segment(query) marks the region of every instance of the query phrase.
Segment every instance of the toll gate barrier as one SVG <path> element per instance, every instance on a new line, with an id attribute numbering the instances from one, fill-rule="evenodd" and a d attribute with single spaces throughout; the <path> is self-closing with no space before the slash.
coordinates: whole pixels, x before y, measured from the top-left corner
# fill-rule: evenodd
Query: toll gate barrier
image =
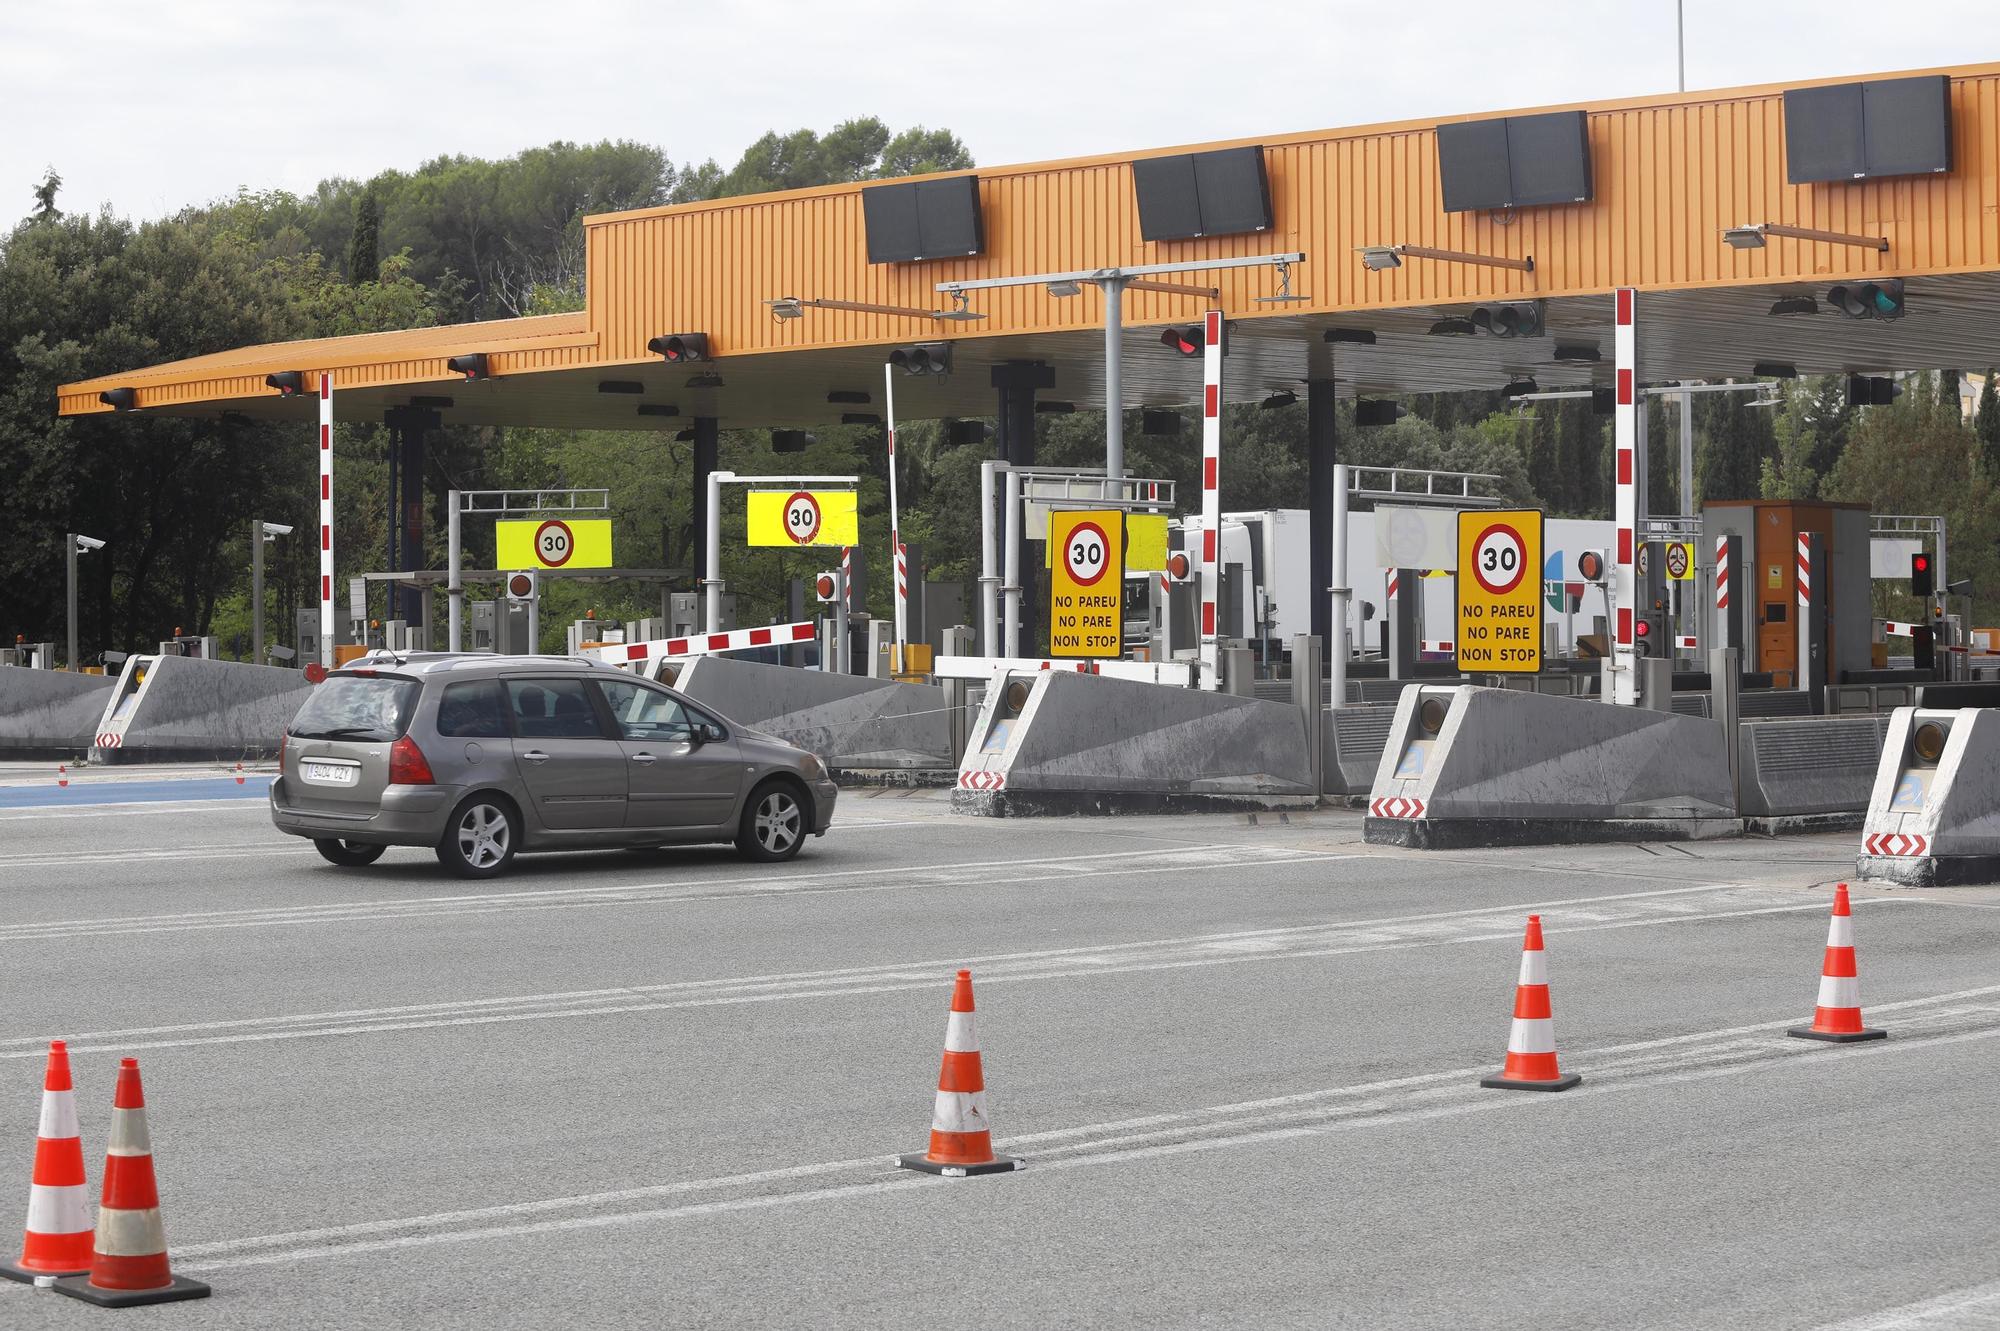
<path id="1" fill-rule="evenodd" d="M 1368 842 L 1425 849 L 1608 840 L 1691 839 L 1727 835 L 1739 831 L 1724 735 L 1715 723 L 1690 717 L 1522 690 L 1423 685 L 1406 690 L 1396 710 L 1370 795 L 1363 836 Z"/>
<path id="2" fill-rule="evenodd" d="M 942 687 L 775 665 L 720 656 L 703 656 L 682 664 L 670 683 L 695 701 L 705 703 L 739 724 L 767 732 L 816 754 L 837 771 L 932 769 L 949 772 L 956 759 L 946 692 Z"/>
<path id="3" fill-rule="evenodd" d="M 108 676 L 76 674 L 63 671 L 10 667 L 0 670 L 0 757 L 28 759 L 82 757 L 92 747 L 98 723 L 114 681 Z"/>
<path id="4" fill-rule="evenodd" d="M 188 761 L 276 754 L 284 730 L 313 687 L 297 670 L 246 663 L 177 656 L 129 656 L 100 716 L 94 741 L 96 760 L 111 763 L 137 761 Z"/>
<path id="5" fill-rule="evenodd" d="M 1304 714 L 1296 706 L 1215 692 L 1070 671 L 1000 672 L 989 686 L 959 768 L 952 806 L 958 811 L 989 816 L 1059 813 L 1110 813 L 1194 809 L 1311 807 L 1316 801 Z"/>
<path id="6" fill-rule="evenodd" d="M 1864 825 L 1856 872 L 1861 876 L 1917 886 L 2000 882 L 2000 710 L 1902 707 L 1891 713 Z"/>
<path id="7" fill-rule="evenodd" d="M 1739 724 L 1739 810 L 1749 826 L 1760 831 L 1799 830 L 1810 827 L 1859 826 L 1867 810 L 1889 722 L 1889 716 L 1857 715 L 1786 720 L 1747 721 Z"/>

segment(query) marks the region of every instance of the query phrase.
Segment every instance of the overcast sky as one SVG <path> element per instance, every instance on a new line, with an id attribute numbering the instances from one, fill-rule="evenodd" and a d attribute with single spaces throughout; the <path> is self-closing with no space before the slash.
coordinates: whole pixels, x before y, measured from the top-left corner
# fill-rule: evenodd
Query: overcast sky
<path id="1" fill-rule="evenodd" d="M 727 166 L 765 129 L 827 128 L 846 118 L 875 114 L 897 130 L 917 123 L 953 129 L 987 165 L 1393 120 L 1654 93 L 1675 87 L 1675 0 L 1153 0 L 680 0 L 536 0 L 325 0 L 311 5 L 274 0 L 0 0 L 0 224 L 25 213 L 46 166 L 64 176 L 63 205 L 152 217 L 249 188 L 306 191 L 327 176 L 361 177 L 453 152 L 499 158 L 550 140 L 630 139 L 660 145 L 678 162 L 713 157 Z M 1697 89 L 2000 59 L 1994 0 L 1686 0 L 1687 84 Z"/>

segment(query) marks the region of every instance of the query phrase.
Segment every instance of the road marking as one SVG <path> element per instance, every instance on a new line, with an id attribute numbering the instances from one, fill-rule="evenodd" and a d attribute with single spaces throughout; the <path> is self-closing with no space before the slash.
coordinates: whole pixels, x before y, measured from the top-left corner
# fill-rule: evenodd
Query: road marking
<path id="1" fill-rule="evenodd" d="M 1901 1013 L 1896 1040 L 1835 1048 L 1786 1039 L 1781 1033 L 1796 1017 L 1577 1051 L 1568 1061 L 1588 1074 L 1585 1084 L 1559 1097 L 1494 1094 L 1475 1083 L 1491 1066 L 1461 1068 L 1015 1137 L 1000 1143 L 1007 1149 L 1032 1149 L 1028 1168 L 1012 1186 L 1025 1186 L 1050 1171 L 1185 1155 L 1501 1110 L 1556 1112 L 1609 1095 L 1789 1066 L 1795 1061 L 1882 1057 L 2000 1035 L 2000 1006 L 1967 1002 L 2000 995 L 2000 985 L 1877 1005 L 1876 1011 Z M 940 1185 L 922 1176 L 881 1178 L 883 1155 L 613 1191 L 179 1246 L 176 1260 L 199 1267 L 231 1268 L 683 1219 L 711 1214 L 811 1203 Z M 617 1208 L 705 1193 L 744 1194 L 638 1209 Z M 1871 1328 L 1931 1327 L 1949 1323 L 1869 1322 Z M 770 1191 L 787 1183 L 824 1180 L 826 1184 L 793 1191 Z"/>
<path id="2" fill-rule="evenodd" d="M 66 1034 L 72 1053 L 117 1052 L 352 1036 L 532 1021 L 612 1017 L 672 1010 L 823 998 L 858 997 L 935 988 L 942 976 L 964 964 L 977 968 L 981 985 L 1183 969 L 1256 961 L 1291 960 L 1475 943 L 1518 943 L 1521 914 L 1530 908 L 1543 913 L 1546 933 L 1566 934 L 1825 910 L 1824 900 L 1782 888 L 1712 885 L 1523 905 L 1510 904 L 1307 926 L 1216 933 L 978 956 L 914 960 L 826 970 L 677 981 L 655 985 L 539 993 Z M 0 1037 L 0 1061 L 43 1057 L 45 1036 Z M 1861 899 L 1866 908 L 1923 898 Z M 1123 871 L 1127 873 L 1187 871 L 1175 866 Z"/>
<path id="3" fill-rule="evenodd" d="M 2000 1280 L 1955 1291 L 1929 1299 L 1821 1327 L 1819 1331 L 1972 1331 L 2000 1327 Z"/>

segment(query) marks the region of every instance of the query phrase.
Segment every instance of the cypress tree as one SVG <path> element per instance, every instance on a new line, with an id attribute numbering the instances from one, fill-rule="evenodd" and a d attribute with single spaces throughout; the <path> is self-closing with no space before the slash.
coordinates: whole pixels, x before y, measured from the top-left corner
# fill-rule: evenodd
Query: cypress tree
<path id="1" fill-rule="evenodd" d="M 379 237 L 380 207 L 375 192 L 371 189 L 363 192 L 356 204 L 348 257 L 349 284 L 358 285 L 376 281 L 379 276 Z"/>

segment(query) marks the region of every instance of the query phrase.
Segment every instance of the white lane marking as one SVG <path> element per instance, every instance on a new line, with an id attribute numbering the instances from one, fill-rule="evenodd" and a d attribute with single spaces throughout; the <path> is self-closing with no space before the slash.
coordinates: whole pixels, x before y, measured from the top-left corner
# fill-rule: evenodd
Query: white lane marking
<path id="1" fill-rule="evenodd" d="M 302 843 L 296 846 L 279 843 L 247 846 L 196 846 L 179 849 L 146 850 L 138 849 L 60 854 L 45 852 L 27 852 L 0 856 L 0 868 L 60 867 L 105 864 L 190 860 L 257 859 L 272 856 L 290 856 L 313 850 L 309 845 Z"/>
<path id="2" fill-rule="evenodd" d="M 329 902 L 301 906 L 74 919 L 0 926 L 0 942 L 31 941 L 59 937 L 352 921 L 454 913 L 541 908 L 571 904 L 622 904 L 650 899 L 672 901 L 705 891 L 783 893 L 859 879 L 889 890 L 963 882 L 982 886 L 998 881 L 989 871 L 1042 866 L 1064 875 L 1117 862 L 1175 860 L 1189 867 L 1213 868 L 1240 863 L 1246 857 L 1266 862 L 1323 861 L 1354 858 L 1344 854 L 1223 843 L 1192 847 L 1159 847 L 1087 854 L 815 871 L 789 870 L 767 875 L 735 874 L 707 878 L 441 895 L 406 899 Z"/>
<path id="3" fill-rule="evenodd" d="M 1430 1073 L 1010 1138 L 1000 1144 L 1009 1149 L 1039 1146 L 1022 1178 L 1060 1170 L 1219 1150 L 1504 1109 L 1574 1105 L 1607 1095 L 1788 1066 L 1795 1061 L 1875 1057 L 2000 1036 L 2000 1008 L 1939 1006 L 2000 991 L 1994 986 L 1881 1005 L 1911 1014 L 1890 1042 L 1830 1048 L 1778 1037 L 1793 1018 L 1582 1050 L 1568 1061 L 1588 1077 L 1582 1086 L 1560 1097 L 1509 1095 L 1476 1087 L 1485 1066 Z M 937 1183 L 914 1175 L 626 1211 L 609 1208 L 701 1192 L 740 1191 L 879 1168 L 887 1154 L 645 1187 L 179 1246 L 177 1256 L 228 1268 L 627 1225 L 876 1194 Z M 1924 1024 L 1944 1028 L 1925 1035 Z"/>
<path id="4" fill-rule="evenodd" d="M 68 1034 L 70 1049 L 76 1053 L 141 1050 L 326 1038 L 562 1019 L 615 1017 L 651 1012 L 821 998 L 853 998 L 931 988 L 958 965 L 976 966 L 981 985 L 1195 968 L 1267 960 L 1293 960 L 1472 943 L 1518 943 L 1518 906 L 1494 906 L 1465 911 L 1276 930 L 1237 932 L 973 957 L 911 961 L 822 971 L 670 982 L 657 985 L 560 992 Z M 1547 934 L 1566 934 L 1825 910 L 1822 900 L 1759 905 L 1784 891 L 1723 886 L 1705 889 L 1736 909 L 1690 910 L 1693 903 L 1635 893 L 1624 918 L 1607 918 L 1604 909 L 1576 913 L 1588 921 L 1570 925 L 1562 904 L 1543 904 Z M 40 1036 L 0 1038 L 0 1061 L 41 1057 L 45 1048 Z"/>
<path id="5" fill-rule="evenodd" d="M 2000 1327 L 2000 1280 L 1962 1289 L 1910 1304 L 1823 1326 L 1818 1331 L 1971 1331 Z"/>
<path id="6" fill-rule="evenodd" d="M 0 820 L 11 821 L 119 816 L 128 818 L 142 814 L 174 814 L 211 810 L 241 813 L 264 807 L 267 803 L 266 796 L 260 795 L 237 797 L 229 796 L 199 800 L 94 802 L 88 805 L 68 806 L 18 806 L 0 809 Z"/>

